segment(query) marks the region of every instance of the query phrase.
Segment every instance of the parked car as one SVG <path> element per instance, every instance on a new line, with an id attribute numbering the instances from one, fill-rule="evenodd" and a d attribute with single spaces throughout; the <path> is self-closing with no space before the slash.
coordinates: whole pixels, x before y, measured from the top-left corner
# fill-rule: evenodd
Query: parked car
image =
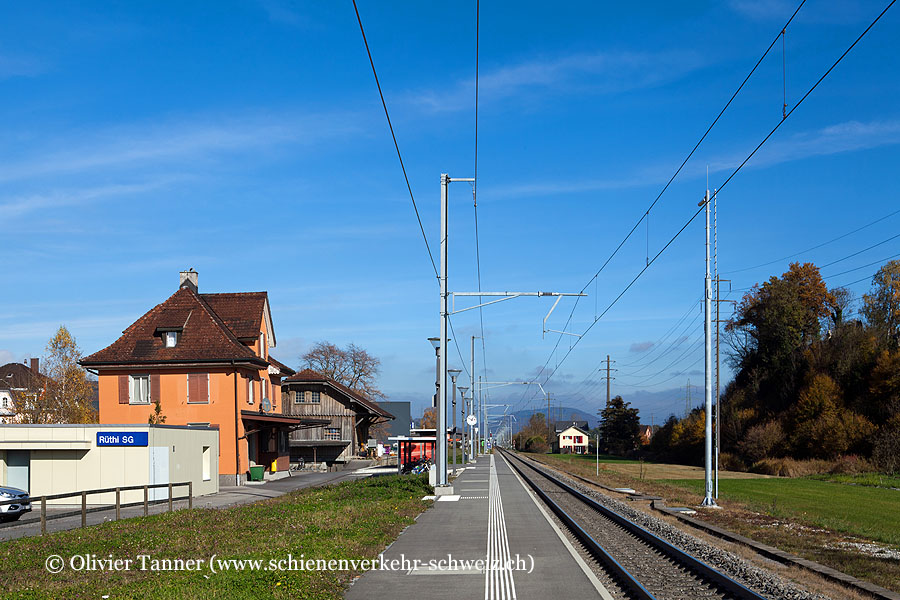
<path id="1" fill-rule="evenodd" d="M 23 514 L 32 511 L 30 501 L 29 494 L 24 490 L 12 487 L 0 486 L 0 502 L 12 500 L 20 500 L 19 502 L 0 505 L 0 522 L 5 521 L 14 521 L 20 518 Z"/>

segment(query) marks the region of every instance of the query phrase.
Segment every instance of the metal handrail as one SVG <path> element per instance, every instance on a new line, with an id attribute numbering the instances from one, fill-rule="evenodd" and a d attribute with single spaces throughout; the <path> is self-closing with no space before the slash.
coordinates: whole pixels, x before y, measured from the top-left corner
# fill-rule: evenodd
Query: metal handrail
<path id="1" fill-rule="evenodd" d="M 80 496 L 82 505 L 80 511 L 74 511 L 52 515 L 48 519 L 56 519 L 81 514 L 81 527 L 86 528 L 86 516 L 88 512 L 96 512 L 107 508 L 97 508 L 87 509 L 87 498 L 89 494 L 115 493 L 116 497 L 115 506 L 116 520 L 120 519 L 121 508 L 139 505 L 141 503 L 130 503 L 124 506 L 121 502 L 121 492 L 143 490 L 144 494 L 143 502 L 144 516 L 148 516 L 149 508 L 149 489 L 168 488 L 168 511 L 171 512 L 173 508 L 173 500 L 188 499 L 188 508 L 192 509 L 193 489 L 193 481 L 185 482 L 152 484 L 93 489 L 67 493 L 22 498 L 0 501 L 0 505 L 19 504 L 31 504 L 38 500 L 40 501 L 40 513 L 41 535 L 46 534 L 46 522 L 48 518 L 46 513 L 47 501 Z M 176 498 L 173 495 L 173 487 L 188 486 L 188 495 Z M 158 500 L 153 503 L 162 502 L 166 500 Z"/>
<path id="2" fill-rule="evenodd" d="M 145 488 L 150 489 L 166 488 L 170 485 L 176 487 L 189 485 L 193 482 L 178 482 L 173 484 L 166 483 L 128 486 L 120 487 L 101 488 L 74 492 L 34 497 L 30 496 L 22 498 L 4 501 L 0 501 L 0 505 L 25 503 L 29 503 L 45 498 L 49 501 L 71 497 L 79 497 L 84 493 L 89 494 L 110 493 L 118 491 L 130 491 L 141 490 Z"/>

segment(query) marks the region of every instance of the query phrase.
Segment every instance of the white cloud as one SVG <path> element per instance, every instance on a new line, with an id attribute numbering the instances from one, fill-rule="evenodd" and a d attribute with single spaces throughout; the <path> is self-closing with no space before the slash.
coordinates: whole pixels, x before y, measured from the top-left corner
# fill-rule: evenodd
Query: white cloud
<path id="1" fill-rule="evenodd" d="M 632 343 L 629 349 L 629 352 L 636 353 L 642 353 L 647 351 L 654 347 L 654 342 L 650 341 L 644 341 L 646 342 Z"/>
<path id="2" fill-rule="evenodd" d="M 113 168 L 127 168 L 174 162 L 183 168 L 188 157 L 195 160 L 215 158 L 227 153 L 242 152 L 285 144 L 311 145 L 329 137 L 342 136 L 358 130 L 355 117 L 349 114 L 298 115 L 294 114 L 248 114 L 242 116 L 221 118 L 197 117 L 164 123 L 151 123 L 113 128 L 94 133 L 71 132 L 67 138 L 47 140 L 47 147 L 67 149 L 56 153 L 43 148 L 25 149 L 32 156 L 18 160 L 6 160 L 0 170 L 0 181 L 7 182 L 61 174 L 82 173 L 100 170 L 107 172 Z"/>
<path id="3" fill-rule="evenodd" d="M 828 24 L 847 25 L 869 20 L 880 12 L 883 7 L 880 3 L 869 0 L 858 0 L 854 2 L 848 2 L 841 0 L 820 0 L 814 7 L 802 10 L 797 17 L 807 24 Z M 796 9 L 797 2 L 790 0 L 730 0 L 729 5 L 732 10 L 745 18 L 755 21 L 777 22 L 781 26 L 791 16 Z"/>
<path id="4" fill-rule="evenodd" d="M 32 339 L 36 338 L 49 340 L 63 323 L 59 321 L 34 321 L 32 322 L 19 322 L 9 325 L 4 325 L 3 332 L 3 339 Z M 125 315 L 94 317 L 88 317 L 66 320 L 65 325 L 77 339 L 88 331 L 93 332 L 97 330 L 113 330 L 121 327 L 123 323 L 132 323 L 135 319 L 133 314 Z"/>
<path id="5" fill-rule="evenodd" d="M 871 121 L 865 123 L 854 120 L 829 126 L 816 130 L 797 133 L 782 139 L 775 139 L 760 150 L 748 163 L 748 167 L 760 168 L 808 158 L 865 150 L 900 143 L 900 119 Z M 746 156 L 746 152 L 736 153 L 728 159 L 710 165 L 710 171 L 732 171 Z"/>
<path id="6" fill-rule="evenodd" d="M 289 26 L 305 28 L 310 26 L 312 22 L 308 16 L 291 7 L 293 3 L 288 0 L 258 0 L 259 4 L 266 13 L 269 19 L 273 22 Z"/>
<path id="7" fill-rule="evenodd" d="M 850 121 L 792 135 L 782 139 L 775 137 L 756 154 L 744 168 L 764 168 L 788 162 L 900 144 L 900 119 L 887 119 L 867 122 Z M 501 198 L 590 192 L 632 188 L 650 185 L 662 185 L 668 180 L 677 164 L 673 161 L 668 170 L 657 163 L 655 167 L 637 169 L 630 174 L 574 181 L 570 178 L 563 181 L 538 181 L 479 188 L 486 197 Z M 709 173 L 730 172 L 740 164 L 756 143 L 751 141 L 744 144 L 747 149 L 736 152 L 709 165 Z M 706 165 L 689 165 L 682 173 L 681 179 L 705 176 Z"/>
<path id="8" fill-rule="evenodd" d="M 16 56 L 5 54 L 0 54 L 0 80 L 15 77 L 33 77 L 45 71 L 42 63 L 34 58 L 22 56 Z"/>
<path id="9" fill-rule="evenodd" d="M 8 363 L 16 362 L 14 353 L 8 350 L 4 349 L 0 349 L 0 365 L 10 364 Z"/>
<path id="10" fill-rule="evenodd" d="M 795 9 L 788 0 L 732 0 L 728 3 L 732 10 L 745 17 L 754 20 L 769 20 L 775 18 L 786 20 L 792 14 Z"/>
<path id="11" fill-rule="evenodd" d="M 18 196 L 11 199 L 0 202 L 0 219 L 9 220 L 36 211 L 75 205 L 82 205 L 87 203 L 148 192 L 164 186 L 169 181 L 156 181 L 152 182 L 133 184 L 116 184 L 75 190 L 59 191 L 40 194 L 31 194 Z"/>
<path id="12" fill-rule="evenodd" d="M 608 52 L 580 53 L 554 58 L 530 60 L 488 71 L 479 76 L 479 100 L 487 102 L 505 100 L 535 93 L 566 93 L 576 90 L 582 93 L 607 94 L 660 85 L 677 79 L 703 66 L 703 60 L 698 53 L 679 51 L 658 52 Z M 435 112 L 450 111 L 470 108 L 474 99 L 474 78 L 459 81 L 448 89 L 432 90 L 410 94 L 409 101 L 427 110 Z"/>

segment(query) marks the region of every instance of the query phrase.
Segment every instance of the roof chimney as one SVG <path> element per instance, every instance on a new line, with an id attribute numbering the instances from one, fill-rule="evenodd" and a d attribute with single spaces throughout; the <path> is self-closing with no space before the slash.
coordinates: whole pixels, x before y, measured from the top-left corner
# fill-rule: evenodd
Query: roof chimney
<path id="1" fill-rule="evenodd" d="M 180 271 L 180 278 L 179 289 L 186 287 L 196 293 L 198 293 L 198 273 L 191 268 L 187 271 Z"/>
<path id="2" fill-rule="evenodd" d="M 31 358 L 30 361 L 30 365 L 31 371 L 35 374 L 39 374 L 39 358 Z"/>

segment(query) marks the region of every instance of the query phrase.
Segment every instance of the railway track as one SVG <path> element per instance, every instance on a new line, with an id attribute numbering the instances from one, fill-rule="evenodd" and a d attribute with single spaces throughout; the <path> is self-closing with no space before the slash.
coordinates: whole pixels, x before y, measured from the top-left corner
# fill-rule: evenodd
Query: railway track
<path id="1" fill-rule="evenodd" d="M 629 597 L 647 600 L 656 599 L 717 599 L 762 600 L 766 598 L 599 503 L 563 481 L 509 452 L 501 451 L 502 456 L 582 544 L 585 549 L 622 588 L 622 592 Z"/>

